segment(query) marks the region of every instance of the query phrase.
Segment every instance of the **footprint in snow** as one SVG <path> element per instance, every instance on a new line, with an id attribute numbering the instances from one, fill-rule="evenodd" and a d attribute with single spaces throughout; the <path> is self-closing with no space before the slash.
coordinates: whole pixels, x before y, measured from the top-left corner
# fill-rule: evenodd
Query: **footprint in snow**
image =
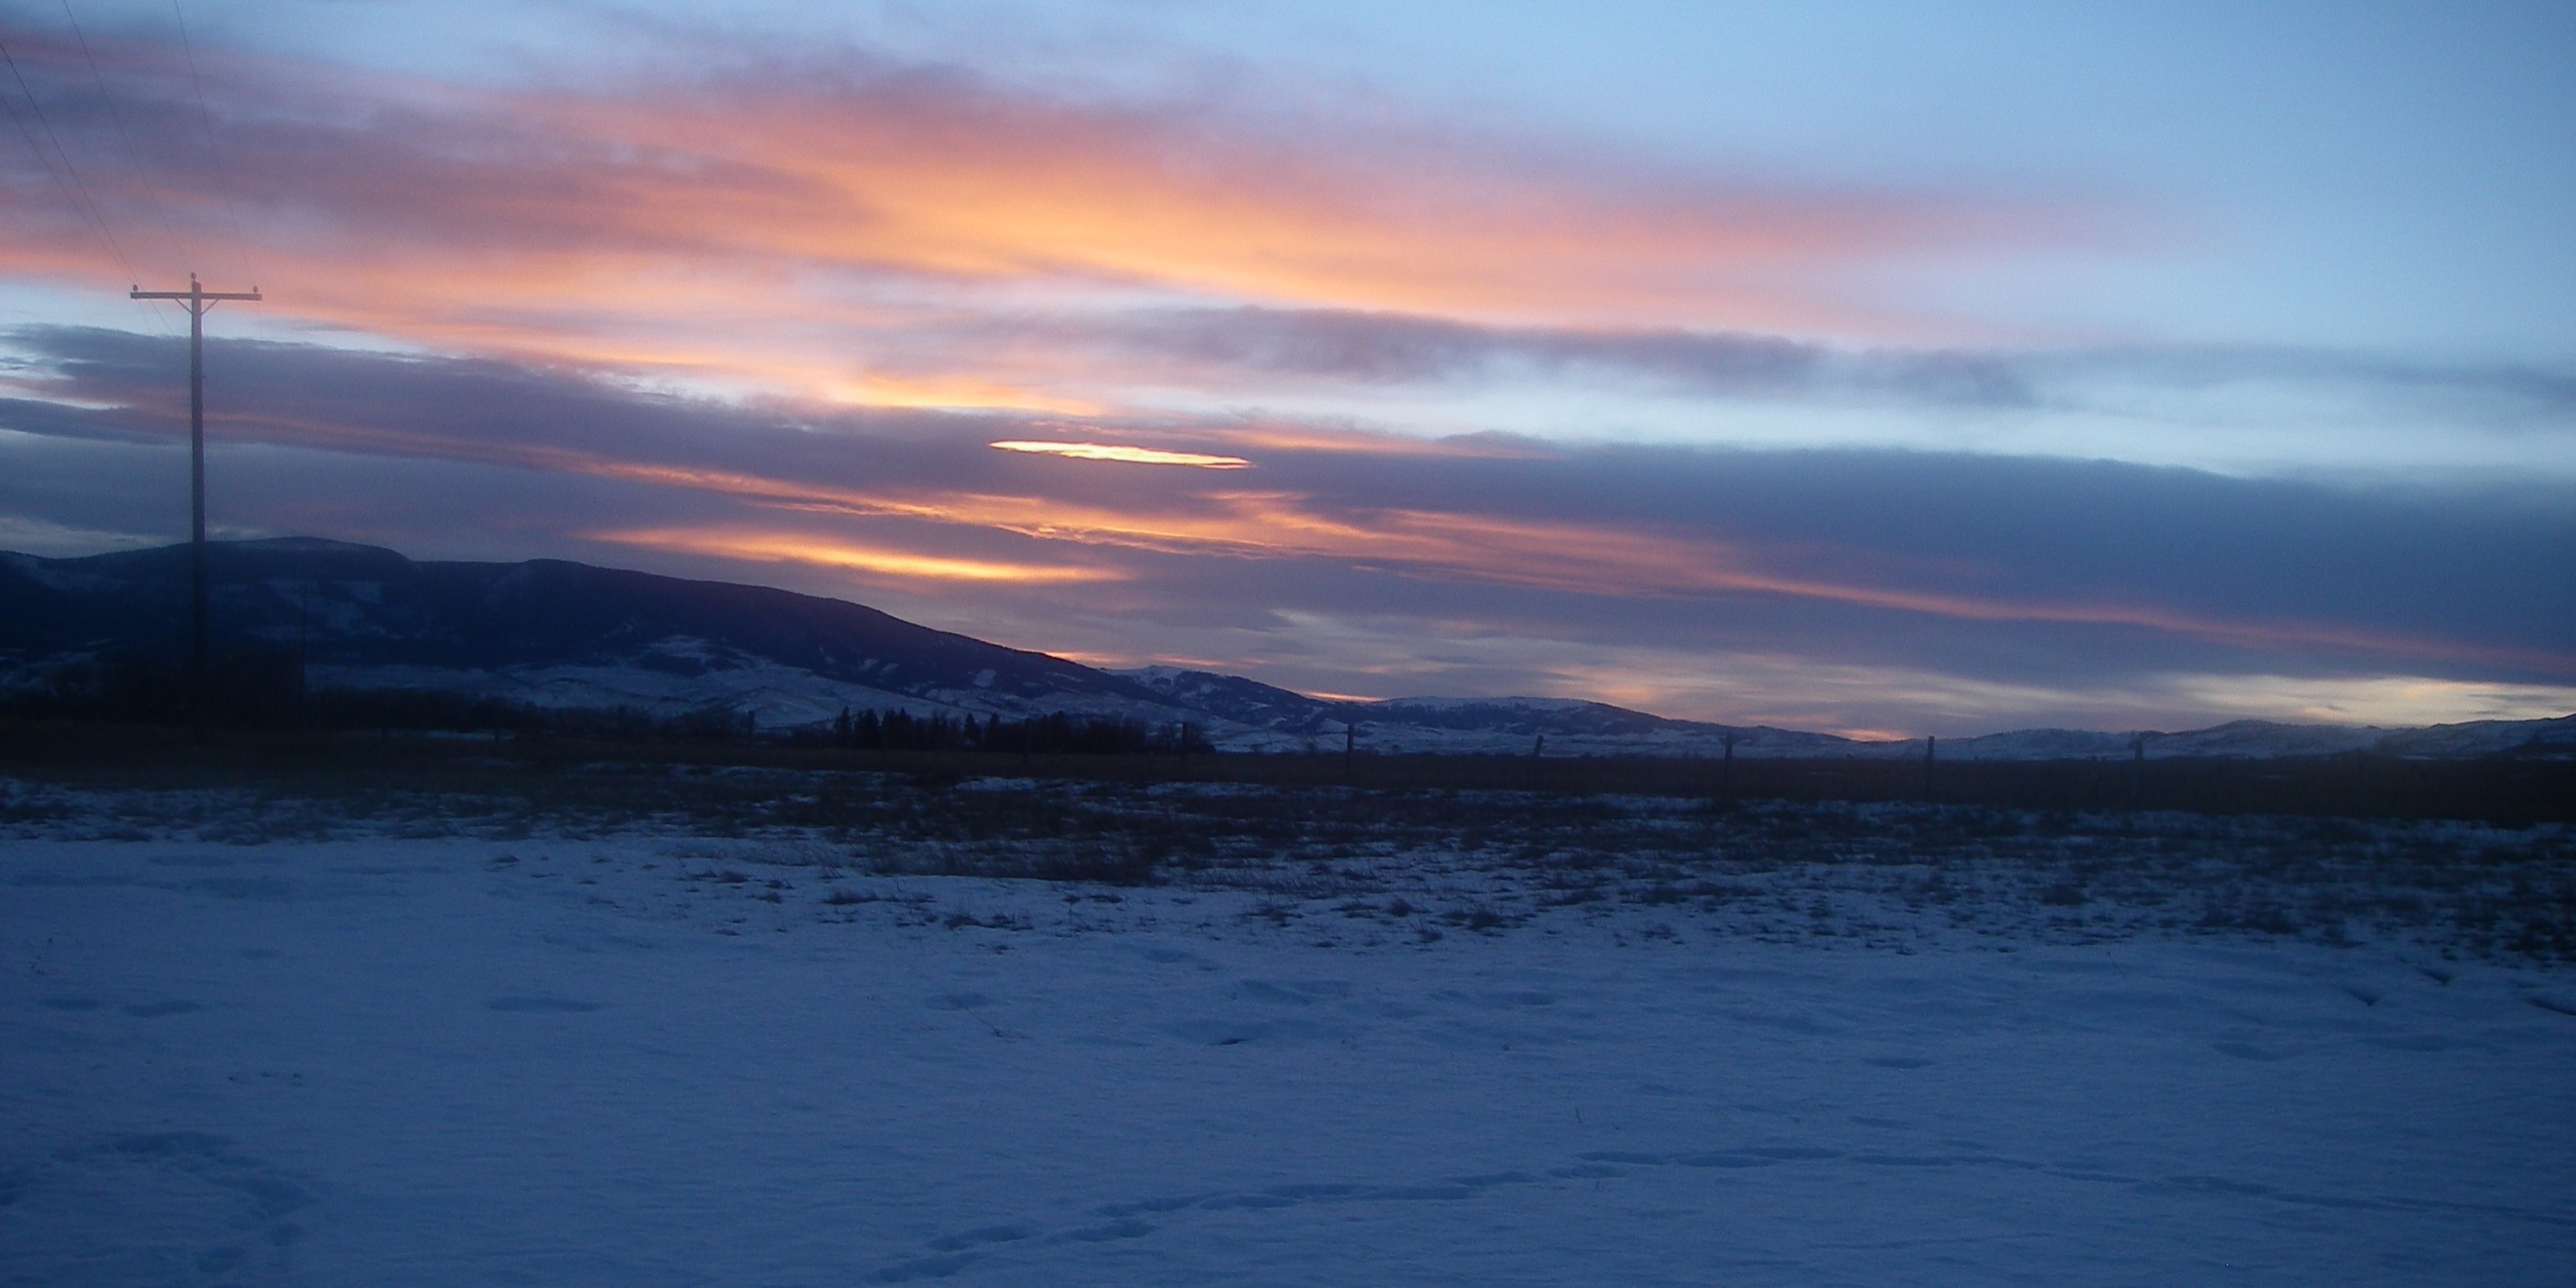
<path id="1" fill-rule="evenodd" d="M 1625 1175 L 1619 1167 L 1589 1162 L 1539 1171 L 1514 1171 L 1457 1176 L 1409 1184 L 1308 1183 L 1172 1196 L 1105 1205 L 1094 1210 L 1103 1222 L 1046 1232 L 1022 1223 L 988 1226 L 934 1239 L 927 1246 L 938 1255 L 909 1259 L 879 1269 L 873 1277 L 882 1283 L 950 1277 L 996 1249 L 993 1245 L 1026 1241 L 1036 1246 L 1110 1242 L 1146 1238 L 1164 1228 L 1139 1218 L 1152 1216 L 1167 1222 L 1198 1213 L 1269 1210 L 1315 1205 L 1467 1201 L 1499 1188 L 1567 1181 L 1596 1181 Z M 1778 1154 L 1805 1156 L 1801 1151 L 1769 1151 Z M 1669 1161 L 1663 1155 L 1649 1161 Z"/>
<path id="2" fill-rule="evenodd" d="M 2548 990 L 2531 990 L 2524 994 L 2524 1001 L 2535 1008 L 2576 1018 L 2576 993 Z"/>
<path id="3" fill-rule="evenodd" d="M 1034 1232 L 1027 1226 L 1011 1224 L 982 1227 L 933 1240 L 930 1245 L 935 1251 L 954 1253 L 985 1244 L 1016 1241 L 1029 1238 Z"/>
<path id="4" fill-rule="evenodd" d="M 1272 982 L 1256 980 L 1243 980 L 1238 987 L 1240 995 L 1250 1000 L 1307 1006 L 1317 1001 L 1345 998 L 1351 994 L 1351 985 L 1340 981 L 1292 981 Z"/>
<path id="5" fill-rule="evenodd" d="M 163 1130 L 105 1136 L 55 1151 L 33 1169 L 0 1173 L 0 1205 L 24 1203 L 51 1211 L 89 1195 L 112 1192 L 120 1197 L 119 1252 L 168 1265 L 191 1265 L 201 1274 L 270 1279 L 286 1268 L 287 1250 L 305 1234 L 291 1216 L 314 1201 L 315 1194 L 302 1178 L 236 1149 L 231 1139 L 202 1131 Z M 19 1254 L 52 1258 L 54 1264 L 12 1265 L 11 1282 L 96 1282 L 98 1248 L 40 1245 Z"/>
<path id="6" fill-rule="evenodd" d="M 267 902 L 279 902 L 291 899 L 295 888 L 286 881 L 270 877 L 207 877 L 183 883 L 176 888 L 231 900 Z"/>
<path id="7" fill-rule="evenodd" d="M 2222 1041 L 2213 1044 L 2213 1049 L 2222 1054 L 2241 1059 L 2262 1062 L 2278 1061 L 2286 1057 L 2286 1053 L 2273 1051 L 2240 1041 Z"/>

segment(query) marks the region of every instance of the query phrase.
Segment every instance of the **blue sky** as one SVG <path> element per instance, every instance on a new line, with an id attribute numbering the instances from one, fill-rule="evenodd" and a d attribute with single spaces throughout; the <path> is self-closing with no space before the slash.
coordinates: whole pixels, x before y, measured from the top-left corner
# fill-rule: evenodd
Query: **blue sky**
<path id="1" fill-rule="evenodd" d="M 216 526 L 383 542 L 420 557 L 566 557 L 834 593 L 941 626 L 1112 665 L 1177 661 L 1332 694 L 1539 693 L 1602 697 L 1674 715 L 1953 735 L 2040 724 L 2174 728 L 2239 716 L 2413 723 L 2576 710 L 2576 141 L 2576 11 L 2553 5 L 982 5 L 70 4 L 2 6 L 14 130 L 1 138 L 0 546 L 57 555 L 174 539 L 184 524 L 175 320 L 121 299 L 128 278 L 263 286 L 269 302 L 215 315 Z M 1089 443 L 1132 453 L 994 451 L 991 442 Z"/>

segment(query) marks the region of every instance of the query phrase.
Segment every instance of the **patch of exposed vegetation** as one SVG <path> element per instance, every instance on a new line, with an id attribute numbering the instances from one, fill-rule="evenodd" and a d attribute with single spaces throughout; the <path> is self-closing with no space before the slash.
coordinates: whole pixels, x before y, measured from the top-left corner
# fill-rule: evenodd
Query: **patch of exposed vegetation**
<path id="1" fill-rule="evenodd" d="M 2331 944 L 2399 939 L 2432 951 L 2550 964 L 2576 962 L 2576 832 L 2567 827 L 2152 812 L 2026 810 L 1954 804 L 1743 801 L 1502 791 L 1138 783 L 605 762 L 547 767 L 449 758 L 416 780 L 247 771 L 188 784 L 0 780 L 0 836 L 260 840 L 376 836 L 586 837 L 647 833 L 739 841 L 733 861 L 858 873 L 994 877 L 1109 887 L 1160 884 L 1251 892 L 1274 924 L 1335 918 L 1437 934 L 1488 934 L 1645 906 L 1723 934 L 1907 949 L 1936 936 L 2030 936 L 2079 943 L 2152 934 L 2286 937 Z M 689 878 L 708 885 L 754 886 L 757 873 L 701 866 Z"/>

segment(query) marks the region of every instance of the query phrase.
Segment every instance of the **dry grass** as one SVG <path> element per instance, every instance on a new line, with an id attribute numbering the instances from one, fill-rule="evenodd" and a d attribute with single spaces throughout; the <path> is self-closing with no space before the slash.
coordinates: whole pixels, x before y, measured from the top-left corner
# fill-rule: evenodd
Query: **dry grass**
<path id="1" fill-rule="evenodd" d="M 1256 891 L 1270 920 L 1337 918 L 1417 926 L 1427 933 L 1506 933 L 1533 923 L 1649 906 L 1729 934 L 1904 948 L 1938 935 L 2033 936 L 2075 942 L 2149 934 L 2282 936 L 2327 943 L 2404 939 L 2433 951 L 2549 963 L 2576 962 L 2576 835 L 2569 828 L 2166 812 L 2037 810 L 1916 802 L 1729 801 L 1508 791 L 974 778 L 950 772 L 895 773 L 610 761 L 543 764 L 448 754 L 397 771 L 241 763 L 124 772 L 108 766 L 0 781 L 0 836 L 190 837 L 243 843 L 342 836 L 590 837 L 642 833 L 749 840 L 777 866 L 894 874 L 969 875 L 1110 886 L 1155 883 Z M 708 868 L 705 880 L 741 885 L 756 874 Z"/>

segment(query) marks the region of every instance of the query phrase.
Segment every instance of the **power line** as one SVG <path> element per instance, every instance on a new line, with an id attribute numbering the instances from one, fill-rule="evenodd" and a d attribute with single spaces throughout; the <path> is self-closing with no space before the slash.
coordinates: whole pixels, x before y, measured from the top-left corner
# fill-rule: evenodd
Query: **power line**
<path id="1" fill-rule="evenodd" d="M 130 279 L 139 276 L 82 181 L 28 81 L 4 42 L 0 42 L 0 63 L 4 63 L 19 86 L 47 140 L 52 144 L 54 154 L 50 158 L 16 113 L 14 103 L 0 95 L 0 103 L 9 103 L 10 114 L 41 164 L 74 211 L 94 235 L 99 238 Z M 147 312 L 166 330 L 161 315 L 147 307 Z M 54 173 L 55 158 L 59 158 L 62 174 Z"/>
<path id="2" fill-rule="evenodd" d="M 28 127 L 24 118 L 16 110 L 14 101 L 0 94 L 0 107 L 6 107 L 14 124 L 47 175 L 70 208 L 81 218 L 85 228 L 89 227 L 88 215 L 57 170 L 53 159 Z M 13 74 L 16 70 L 13 58 L 8 58 L 5 43 L 0 43 L 0 58 L 6 58 Z"/>
<path id="3" fill-rule="evenodd" d="M 129 164 L 140 179 L 146 168 L 133 139 L 71 6 L 70 0 L 61 0 L 64 13 L 115 127 Z M 193 265 L 193 257 L 175 231 L 155 185 L 145 182 L 142 188 L 169 247 L 185 268 Z"/>
<path id="4" fill-rule="evenodd" d="M 235 245 L 241 244 L 242 234 L 238 216 L 238 200 L 229 181 L 228 167 L 225 163 L 213 127 L 185 18 L 179 0 L 170 0 L 178 28 L 210 160 L 224 194 L 226 218 L 231 227 Z"/>
<path id="5" fill-rule="evenodd" d="M 4 61 L 19 85 L 70 181 L 76 209 L 102 238 L 129 277 L 135 276 L 132 264 L 114 238 L 60 141 L 31 86 L 4 43 L 0 43 L 0 61 Z"/>

